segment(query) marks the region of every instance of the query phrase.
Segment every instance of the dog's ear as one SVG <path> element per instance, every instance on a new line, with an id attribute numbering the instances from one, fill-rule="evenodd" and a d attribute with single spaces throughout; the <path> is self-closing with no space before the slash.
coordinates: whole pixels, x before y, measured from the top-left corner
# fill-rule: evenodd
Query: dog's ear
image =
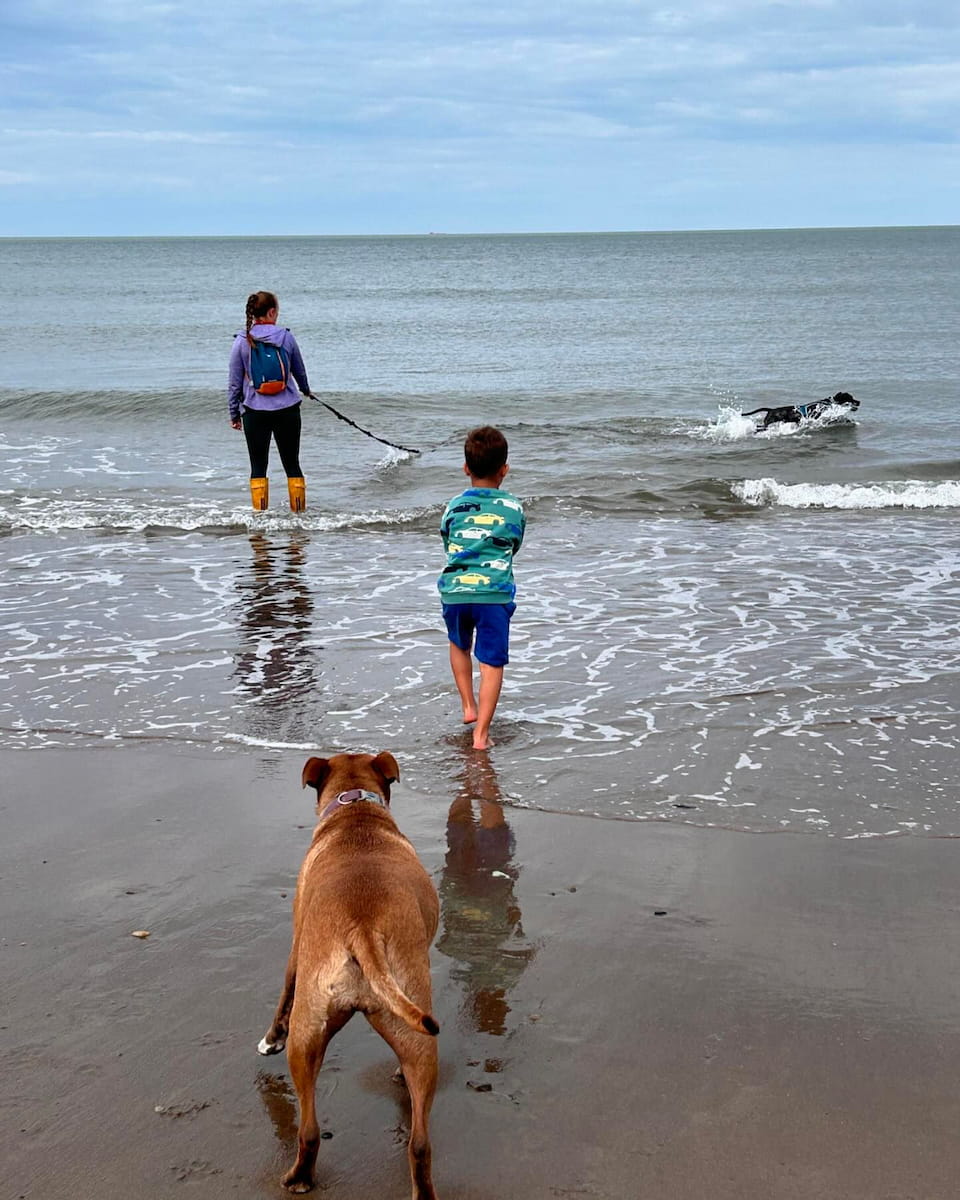
<path id="1" fill-rule="evenodd" d="M 301 780 L 303 788 L 309 785 L 315 788 L 319 793 L 330 771 L 329 761 L 323 758 L 312 757 L 307 760 L 303 768 Z"/>
<path id="2" fill-rule="evenodd" d="M 400 774 L 398 765 L 394 757 L 391 753 L 384 751 L 376 755 L 371 762 L 371 766 L 381 774 L 387 784 L 390 784 L 399 780 Z"/>

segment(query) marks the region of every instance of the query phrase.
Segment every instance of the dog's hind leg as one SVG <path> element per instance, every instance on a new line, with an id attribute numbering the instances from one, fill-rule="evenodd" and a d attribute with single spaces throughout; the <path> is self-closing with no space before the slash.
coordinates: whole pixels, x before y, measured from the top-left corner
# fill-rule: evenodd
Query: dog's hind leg
<path id="1" fill-rule="evenodd" d="M 349 1019 L 353 1012 L 331 1014 L 316 1026 L 309 1026 L 305 1037 L 301 1035 L 296 1022 L 287 1046 L 288 1066 L 299 1102 L 298 1156 L 293 1166 L 282 1179 L 283 1186 L 294 1193 L 305 1193 L 315 1186 L 314 1170 L 319 1147 L 320 1133 L 316 1115 L 316 1081 L 329 1042 L 334 1035 Z"/>
<path id="2" fill-rule="evenodd" d="M 411 1108 L 411 1125 L 408 1146 L 408 1157 L 412 1188 L 412 1200 L 437 1200 L 432 1181 L 432 1153 L 429 1135 L 429 1117 L 438 1079 L 438 1059 L 437 1042 L 431 1035 L 413 1031 L 393 1016 L 378 1012 L 367 1015 L 369 1022 L 392 1048 L 397 1056 L 409 1096 Z M 429 995 L 425 1001 L 428 1008 L 430 1004 Z"/>

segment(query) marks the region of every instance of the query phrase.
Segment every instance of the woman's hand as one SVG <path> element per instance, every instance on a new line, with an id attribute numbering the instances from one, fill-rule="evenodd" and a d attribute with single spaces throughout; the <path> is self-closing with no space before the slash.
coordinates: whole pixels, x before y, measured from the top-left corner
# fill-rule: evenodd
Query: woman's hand
<path id="1" fill-rule="evenodd" d="M 230 423 L 232 429 L 237 430 L 242 430 L 242 421 L 239 419 L 236 420 L 231 420 Z"/>

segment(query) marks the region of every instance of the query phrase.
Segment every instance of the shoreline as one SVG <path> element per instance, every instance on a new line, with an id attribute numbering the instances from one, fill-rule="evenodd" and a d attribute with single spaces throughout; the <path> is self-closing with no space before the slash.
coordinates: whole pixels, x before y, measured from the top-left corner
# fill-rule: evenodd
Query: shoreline
<path id="1" fill-rule="evenodd" d="M 800 1200 L 949 1200 L 960 1165 L 955 1143 L 960 889 L 951 839 L 913 836 L 845 841 L 826 837 L 746 837 L 740 832 L 661 822 L 626 823 L 511 808 L 501 802 L 495 774 L 478 766 L 457 795 L 429 797 L 398 784 L 392 810 L 438 885 L 444 915 L 432 954 L 435 1014 L 440 1022 L 441 1081 L 431 1122 L 435 1183 L 441 1200 L 647 1197 Z M 194 1182 L 210 1197 L 277 1197 L 297 1126 L 285 1057 L 261 1058 L 255 1048 L 273 1012 L 288 948 L 293 884 L 314 823 L 311 795 L 298 787 L 303 752 L 275 757 L 125 746 L 121 749 L 2 751 L 0 1028 L 9 1066 L 0 1089 L 0 1136 L 11 1196 L 47 1200 L 167 1199 Z M 403 1101 L 389 1050 L 358 1017 L 334 1041 L 317 1085 L 323 1141 L 316 1192 L 330 1198 L 407 1193 Z"/>

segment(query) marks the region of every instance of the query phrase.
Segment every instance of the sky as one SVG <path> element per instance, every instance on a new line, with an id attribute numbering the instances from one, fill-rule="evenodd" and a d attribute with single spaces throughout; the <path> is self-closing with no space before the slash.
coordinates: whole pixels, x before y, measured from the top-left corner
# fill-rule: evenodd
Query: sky
<path id="1" fill-rule="evenodd" d="M 281 0 L 269 6 L 210 0 L 0 0 L 0 236 L 385 234 L 710 229 L 957 224 L 960 191 L 960 7 L 955 0 L 746 0 L 649 3 L 639 0 Z"/>

